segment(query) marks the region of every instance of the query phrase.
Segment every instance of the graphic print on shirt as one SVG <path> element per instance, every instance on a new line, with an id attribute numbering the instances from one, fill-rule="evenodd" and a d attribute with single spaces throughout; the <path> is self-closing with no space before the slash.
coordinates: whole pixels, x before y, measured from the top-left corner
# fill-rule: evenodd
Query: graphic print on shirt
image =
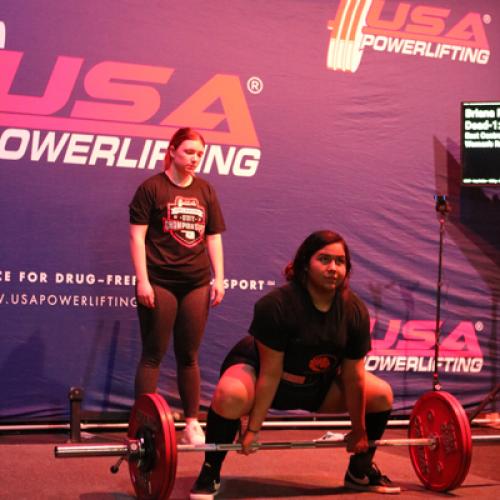
<path id="1" fill-rule="evenodd" d="M 311 358 L 308 364 L 308 368 L 315 373 L 321 373 L 329 371 L 332 367 L 336 365 L 337 361 L 336 357 L 328 354 L 321 354 L 315 356 Z"/>
<path id="2" fill-rule="evenodd" d="M 194 198 L 185 198 L 181 196 L 176 196 L 174 203 L 167 203 L 167 217 L 163 217 L 163 232 L 169 232 L 181 245 L 188 247 L 192 247 L 203 241 L 206 222 L 206 215 L 205 208 L 199 205 L 198 199 Z"/>

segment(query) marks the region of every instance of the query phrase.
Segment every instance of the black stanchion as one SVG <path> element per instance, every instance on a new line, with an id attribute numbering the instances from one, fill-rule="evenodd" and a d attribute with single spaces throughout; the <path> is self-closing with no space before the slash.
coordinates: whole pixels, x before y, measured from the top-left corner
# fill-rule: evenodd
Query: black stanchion
<path id="1" fill-rule="evenodd" d="M 70 402 L 70 442 L 81 442 L 81 403 L 83 399 L 83 389 L 78 387 L 71 387 L 68 395 Z"/>
<path id="2" fill-rule="evenodd" d="M 450 211 L 450 207 L 446 195 L 435 195 L 435 207 L 438 217 L 440 225 L 439 238 L 439 249 L 438 272 L 436 299 L 436 319 L 435 334 L 434 357 L 433 390 L 437 391 L 441 390 L 441 385 L 439 379 L 438 367 L 440 335 L 440 313 L 441 299 L 442 277 L 442 263 L 443 257 L 444 235 L 446 218 Z"/>

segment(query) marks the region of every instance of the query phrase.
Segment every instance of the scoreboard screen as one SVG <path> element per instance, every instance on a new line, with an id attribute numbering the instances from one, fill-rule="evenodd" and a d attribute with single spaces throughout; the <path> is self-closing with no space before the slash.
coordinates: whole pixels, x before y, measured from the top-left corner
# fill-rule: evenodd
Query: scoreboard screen
<path id="1" fill-rule="evenodd" d="M 500 186 L 500 101 L 492 102 L 461 102 L 461 147 L 462 185 L 495 186 Z"/>

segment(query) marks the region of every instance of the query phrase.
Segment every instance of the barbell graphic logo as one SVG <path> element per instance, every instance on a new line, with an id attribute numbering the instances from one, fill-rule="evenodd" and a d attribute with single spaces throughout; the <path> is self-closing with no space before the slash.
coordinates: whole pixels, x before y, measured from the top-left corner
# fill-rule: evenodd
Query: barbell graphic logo
<path id="1" fill-rule="evenodd" d="M 4 49 L 5 48 L 6 36 L 6 30 L 5 23 L 2 21 L 0 21 L 0 49 Z"/>
<path id="2" fill-rule="evenodd" d="M 335 18 L 328 23 L 328 28 L 331 32 L 327 54 L 327 68 L 336 71 L 357 72 L 366 48 L 378 52 L 386 52 L 437 59 L 448 59 L 454 61 L 479 64 L 488 64 L 490 56 L 490 51 L 484 25 L 492 20 L 488 15 L 482 16 L 476 12 L 469 12 L 460 17 L 452 16 L 451 9 L 426 5 L 415 5 L 402 1 L 389 13 L 384 12 L 385 0 L 341 0 L 338 6 Z"/>
<path id="3" fill-rule="evenodd" d="M 363 54 L 362 42 L 363 40 L 363 30 L 366 25 L 366 20 L 368 12 L 371 6 L 372 0 L 342 0 L 338 8 L 336 18 L 328 23 L 328 28 L 332 31 L 327 56 L 327 67 L 333 70 L 337 70 L 353 72 L 357 71 Z"/>

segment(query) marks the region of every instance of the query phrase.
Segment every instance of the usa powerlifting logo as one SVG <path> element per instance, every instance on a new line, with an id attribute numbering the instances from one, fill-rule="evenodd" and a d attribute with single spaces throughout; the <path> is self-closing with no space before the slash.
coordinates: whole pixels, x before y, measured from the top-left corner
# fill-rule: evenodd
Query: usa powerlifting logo
<path id="1" fill-rule="evenodd" d="M 423 320 L 412 320 L 404 321 L 397 319 L 390 319 L 387 324 L 371 319 L 370 328 L 372 337 L 371 344 L 372 349 L 365 359 L 365 368 L 369 371 L 408 372 L 433 372 L 435 364 L 435 321 Z M 452 373 L 478 373 L 482 371 L 484 364 L 484 358 L 479 342 L 478 335 L 484 331 L 484 324 L 480 321 L 473 323 L 468 321 L 440 322 L 440 329 L 439 356 L 437 360 L 438 368 L 442 371 Z"/>
<path id="2" fill-rule="evenodd" d="M 387 8 L 385 0 L 341 0 L 334 19 L 329 21 L 328 28 L 331 32 L 327 56 L 327 67 L 332 70 L 353 73 L 357 71 L 366 50 L 430 58 L 485 65 L 489 62 L 490 52 L 485 26 L 491 22 L 491 17 L 474 12 L 460 14 L 447 8 L 401 2 Z"/>
<path id="3" fill-rule="evenodd" d="M 0 160 L 16 161 L 26 159 L 47 165 L 60 164 L 112 167 L 127 169 L 153 169 L 161 167 L 170 137 L 180 125 L 189 125 L 201 131 L 207 142 L 206 151 L 196 171 L 206 174 L 231 175 L 248 178 L 255 175 L 259 166 L 261 155 L 260 145 L 242 81 L 238 75 L 218 73 L 208 75 L 197 88 L 172 99 L 169 83 L 174 73 L 183 79 L 182 69 L 171 67 L 110 60 L 90 61 L 82 57 L 54 55 L 52 63 L 39 74 L 33 74 L 24 52 L 6 48 L 6 24 L 0 20 Z M 264 86 L 259 77 L 251 77 L 246 83 L 247 93 L 254 95 L 259 94 Z M 20 90 L 18 84 L 23 81 L 35 82 L 28 93 Z M 170 101 L 178 102 L 175 108 L 167 106 Z"/>

